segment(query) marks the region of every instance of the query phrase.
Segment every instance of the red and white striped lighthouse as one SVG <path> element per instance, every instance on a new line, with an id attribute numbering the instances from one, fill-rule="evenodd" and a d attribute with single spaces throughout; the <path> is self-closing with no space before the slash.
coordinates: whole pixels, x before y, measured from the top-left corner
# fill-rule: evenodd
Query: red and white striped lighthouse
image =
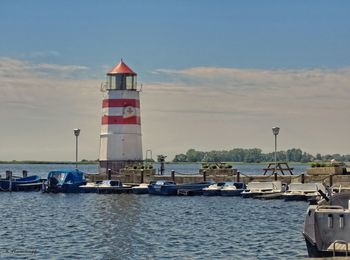
<path id="1" fill-rule="evenodd" d="M 119 64 L 114 67 L 111 71 L 107 73 L 107 81 L 105 87 L 104 98 L 102 104 L 103 115 L 102 116 L 100 140 L 100 153 L 99 157 L 100 167 L 100 172 L 109 169 L 116 171 L 128 164 L 142 161 L 142 149 L 141 128 L 140 107 L 139 92 L 137 89 L 137 74 L 131 69 L 121 60 Z"/>

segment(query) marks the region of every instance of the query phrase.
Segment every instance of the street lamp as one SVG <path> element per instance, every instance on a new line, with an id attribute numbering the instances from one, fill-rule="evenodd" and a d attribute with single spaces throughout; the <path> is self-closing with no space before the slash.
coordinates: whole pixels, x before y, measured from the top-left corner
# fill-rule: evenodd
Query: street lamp
<path id="1" fill-rule="evenodd" d="M 78 128 L 73 130 L 74 132 L 74 134 L 76 138 L 76 169 L 78 169 L 78 137 L 80 133 L 80 129 L 79 130 Z"/>
<path id="2" fill-rule="evenodd" d="M 274 156 L 275 162 L 275 171 L 273 172 L 276 172 L 277 162 L 277 136 L 279 133 L 280 128 L 278 127 L 274 127 L 273 126 L 272 131 L 275 137 L 275 152 Z"/>

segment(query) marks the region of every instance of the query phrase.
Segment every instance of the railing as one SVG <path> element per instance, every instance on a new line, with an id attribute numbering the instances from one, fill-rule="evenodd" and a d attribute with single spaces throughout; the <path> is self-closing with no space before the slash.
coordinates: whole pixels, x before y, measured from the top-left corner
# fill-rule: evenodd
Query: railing
<path id="1" fill-rule="evenodd" d="M 336 244 L 345 245 L 345 255 L 347 258 L 348 254 L 348 243 L 346 241 L 340 240 L 335 240 L 333 244 L 333 257 L 335 257 L 335 254 L 337 250 L 336 249 Z"/>

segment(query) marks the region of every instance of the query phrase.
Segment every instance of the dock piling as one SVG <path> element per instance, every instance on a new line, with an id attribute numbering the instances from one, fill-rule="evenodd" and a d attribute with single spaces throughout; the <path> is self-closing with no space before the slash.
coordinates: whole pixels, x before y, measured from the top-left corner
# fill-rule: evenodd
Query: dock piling
<path id="1" fill-rule="evenodd" d="M 303 172 L 301 175 L 301 183 L 305 183 L 305 175 Z"/>
<path id="2" fill-rule="evenodd" d="M 332 187 L 333 185 L 333 174 L 330 174 L 329 177 L 329 186 Z"/>
<path id="3" fill-rule="evenodd" d="M 111 169 L 108 169 L 107 174 L 107 179 L 110 180 L 111 180 L 111 171 L 112 173 Z"/>
<path id="4" fill-rule="evenodd" d="M 274 172 L 274 179 L 276 182 L 278 178 L 277 177 L 277 172 Z"/>
<path id="5" fill-rule="evenodd" d="M 176 182 L 175 181 L 175 171 L 173 170 L 171 171 L 171 175 L 172 181 Z"/>
<path id="6" fill-rule="evenodd" d="M 145 170 L 141 169 L 140 179 L 140 183 L 144 183 L 144 171 Z"/>
<path id="7" fill-rule="evenodd" d="M 205 183 L 206 179 L 206 171 L 204 169 L 203 174 L 203 180 Z"/>
<path id="8" fill-rule="evenodd" d="M 238 170 L 236 177 L 236 182 L 240 182 L 240 173 Z"/>

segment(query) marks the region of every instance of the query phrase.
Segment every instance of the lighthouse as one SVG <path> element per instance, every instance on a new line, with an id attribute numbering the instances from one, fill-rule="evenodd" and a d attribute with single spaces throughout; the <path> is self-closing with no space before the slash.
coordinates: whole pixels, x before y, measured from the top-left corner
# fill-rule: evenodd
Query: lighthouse
<path id="1" fill-rule="evenodd" d="M 103 88 L 104 95 L 102 103 L 102 114 L 100 140 L 100 151 L 99 155 L 100 173 L 110 168 L 113 172 L 117 172 L 127 165 L 136 163 L 142 161 L 142 149 L 141 126 L 140 107 L 139 92 L 137 89 L 137 74 L 121 60 L 120 63 L 113 68 L 107 74 L 107 80 Z"/>

